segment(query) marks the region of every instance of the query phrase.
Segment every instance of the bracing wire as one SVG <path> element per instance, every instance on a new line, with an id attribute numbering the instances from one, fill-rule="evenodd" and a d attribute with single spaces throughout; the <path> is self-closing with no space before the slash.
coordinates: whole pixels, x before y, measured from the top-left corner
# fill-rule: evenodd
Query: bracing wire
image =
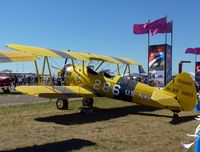
<path id="1" fill-rule="evenodd" d="M 52 60 L 56 65 L 57 66 L 59 66 L 57 67 L 62 68 L 53 58 L 49 57 L 51 61 Z"/>

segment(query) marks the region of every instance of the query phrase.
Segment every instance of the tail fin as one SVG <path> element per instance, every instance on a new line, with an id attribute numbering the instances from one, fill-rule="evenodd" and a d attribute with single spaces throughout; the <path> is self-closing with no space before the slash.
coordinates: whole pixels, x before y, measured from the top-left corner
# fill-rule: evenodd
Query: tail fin
<path id="1" fill-rule="evenodd" d="M 193 110 L 197 103 L 197 93 L 194 81 L 188 73 L 182 73 L 177 76 L 169 83 L 167 85 L 163 90 L 169 92 L 169 93 L 174 95 L 175 98 L 179 103 L 180 104 L 183 111 L 189 111 Z"/>

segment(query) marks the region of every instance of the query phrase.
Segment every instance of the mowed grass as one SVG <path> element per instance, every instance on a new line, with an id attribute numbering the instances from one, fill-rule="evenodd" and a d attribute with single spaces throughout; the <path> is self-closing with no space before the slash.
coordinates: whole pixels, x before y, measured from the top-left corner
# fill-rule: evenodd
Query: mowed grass
<path id="1" fill-rule="evenodd" d="M 199 122 L 193 119 L 199 113 L 195 112 L 180 112 L 180 118 L 176 120 L 172 120 L 173 113 L 168 110 L 161 110 L 125 102 L 104 98 L 95 98 L 95 107 L 98 107 L 92 115 L 83 115 L 79 114 L 81 104 L 80 100 L 70 102 L 70 110 L 60 111 L 56 109 L 55 102 L 39 103 L 20 105 L 9 105 L 0 107 L 0 151 L 14 151 L 18 152 L 25 151 L 29 152 L 48 151 L 55 151 L 59 152 L 70 151 L 81 151 L 86 152 L 90 151 L 105 152 L 119 151 L 142 152 L 181 152 L 185 150 L 181 145 L 181 141 L 186 142 L 190 142 L 191 138 L 186 138 L 185 134 L 188 133 L 193 134 Z M 193 147 L 192 149 L 188 151 L 193 151 Z"/>

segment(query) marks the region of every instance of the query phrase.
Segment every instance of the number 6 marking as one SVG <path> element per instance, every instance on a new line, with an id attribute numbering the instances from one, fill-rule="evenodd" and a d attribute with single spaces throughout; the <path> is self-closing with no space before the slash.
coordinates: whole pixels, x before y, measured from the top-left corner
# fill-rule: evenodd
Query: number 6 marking
<path id="1" fill-rule="evenodd" d="M 114 95 L 118 96 L 120 93 L 121 86 L 117 84 L 116 83 L 113 87 L 112 91 L 113 95 Z"/>

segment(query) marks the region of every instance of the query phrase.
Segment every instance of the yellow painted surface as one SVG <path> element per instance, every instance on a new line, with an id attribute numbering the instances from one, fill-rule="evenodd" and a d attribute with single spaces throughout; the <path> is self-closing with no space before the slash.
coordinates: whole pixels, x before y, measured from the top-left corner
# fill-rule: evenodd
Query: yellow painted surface
<path id="1" fill-rule="evenodd" d="M 38 60 L 39 58 L 29 53 L 17 52 L 10 51 L 6 51 L 0 50 L 0 60 L 2 61 L 0 61 L 2 64 L 3 60 L 7 59 L 11 61 L 12 62 L 22 62 L 31 61 Z"/>
<path id="2" fill-rule="evenodd" d="M 164 89 L 165 91 L 169 92 L 175 96 L 179 102 L 179 103 L 184 111 L 188 111 L 193 110 L 197 103 L 197 95 L 196 88 L 194 82 L 189 74 L 185 73 L 182 73 L 175 77 L 174 80 L 169 83 Z"/>
<path id="3" fill-rule="evenodd" d="M 57 54 L 53 52 L 48 49 L 35 47 L 27 46 L 23 45 L 11 44 L 7 44 L 7 47 L 14 49 L 18 51 L 26 52 L 30 53 L 34 55 L 43 56 L 58 57 L 62 57 Z"/>
<path id="4" fill-rule="evenodd" d="M 85 97 L 86 96 L 96 96 L 90 91 L 85 89 L 78 86 L 57 86 L 53 87 L 49 86 L 18 86 L 20 87 L 16 87 L 16 90 L 24 93 L 30 95 L 36 96 L 40 96 L 48 98 L 53 97 L 57 98 L 65 96 L 67 97 L 69 94 L 73 94 L 79 96 Z"/>
<path id="5" fill-rule="evenodd" d="M 142 65 L 140 63 L 131 59 L 127 58 L 119 58 L 127 62 L 132 65 Z"/>

